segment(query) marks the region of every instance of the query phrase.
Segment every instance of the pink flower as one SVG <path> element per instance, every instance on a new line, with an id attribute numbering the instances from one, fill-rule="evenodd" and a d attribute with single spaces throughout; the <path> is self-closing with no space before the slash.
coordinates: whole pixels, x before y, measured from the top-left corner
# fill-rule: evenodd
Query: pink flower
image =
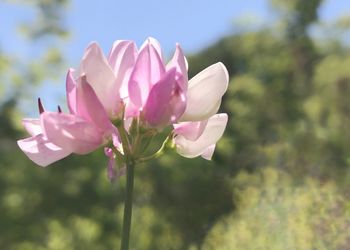
<path id="1" fill-rule="evenodd" d="M 180 123 L 174 125 L 174 130 L 175 136 L 174 141 L 178 153 L 185 157 L 192 158 L 200 155 L 204 158 L 210 160 L 214 152 L 216 143 L 222 136 L 228 120 L 227 114 L 215 114 L 218 110 L 220 106 L 222 97 L 227 89 L 229 77 L 225 66 L 221 63 L 216 63 L 203 70 L 191 79 L 188 84 L 187 99 L 187 103 L 186 110 L 180 118 Z"/>
<path id="2" fill-rule="evenodd" d="M 76 80 L 73 75 L 75 70 L 70 69 L 67 75 L 66 82 L 67 103 L 70 114 L 66 114 L 54 112 L 41 112 L 40 119 L 23 119 L 24 126 L 31 137 L 18 141 L 18 145 L 27 156 L 36 163 L 41 166 L 46 166 L 65 157 L 71 153 L 84 154 L 91 152 L 107 142 L 113 134 L 116 134 L 116 130 L 109 119 L 109 117 L 114 118 L 119 116 L 123 105 L 122 99 L 127 96 L 127 90 L 128 80 L 136 59 L 137 53 L 136 46 L 132 41 L 115 41 L 107 59 L 97 43 L 90 44 L 86 50 L 82 59 L 79 70 L 79 76 Z"/>
<path id="3" fill-rule="evenodd" d="M 206 159 L 211 159 L 217 142 L 222 135 L 227 123 L 227 114 L 216 114 L 220 106 L 222 97 L 226 91 L 228 83 L 228 73 L 223 63 L 217 63 L 207 68 L 188 81 L 188 64 L 180 46 L 177 43 L 175 52 L 171 60 L 165 64 L 159 42 L 153 38 L 148 38 L 138 52 L 134 42 L 122 40 L 116 41 L 106 58 L 97 43 L 91 43 L 85 51 L 76 75 L 73 69 L 69 69 L 66 80 L 66 89 L 68 113 L 46 111 L 39 104 L 40 114 L 40 119 L 24 119 L 23 124 L 31 137 L 18 141 L 18 145 L 30 159 L 41 166 L 46 166 L 72 153 L 81 154 L 86 154 L 102 146 L 106 146 L 105 154 L 109 158 L 108 169 L 108 175 L 111 180 L 118 175 L 115 169 L 116 162 L 121 169 L 131 153 L 134 160 L 145 158 L 142 154 L 145 150 L 142 145 L 147 145 L 156 132 L 172 124 L 175 128 L 168 138 L 175 146 L 178 154 L 192 158 L 200 155 Z M 139 134 L 141 126 L 143 133 Z"/>
<path id="4" fill-rule="evenodd" d="M 79 70 L 79 74 L 85 74 L 88 81 L 111 119 L 118 118 L 123 103 L 126 107 L 125 112 L 125 118 L 132 117 L 141 116 L 143 122 L 151 127 L 162 128 L 175 122 L 182 114 L 185 110 L 186 105 L 185 94 L 187 90 L 187 62 L 178 44 L 173 59 L 165 66 L 163 56 L 159 42 L 153 38 L 148 38 L 141 47 L 139 53 L 133 41 L 115 41 L 107 59 L 104 55 L 97 43 L 92 43 L 85 51 Z"/>
<path id="5" fill-rule="evenodd" d="M 128 95 L 127 91 L 130 74 L 134 66 L 137 55 L 137 51 L 134 41 L 117 40 L 113 45 L 107 59 L 96 42 L 91 43 L 85 51 L 80 65 L 79 72 L 80 75 L 84 74 L 103 106 L 109 117 L 113 119 L 118 117 L 120 115 L 123 101 Z"/>
<path id="6" fill-rule="evenodd" d="M 182 53 L 180 46 L 177 45 L 175 55 L 168 65 L 164 65 L 161 49 L 158 41 L 153 38 L 148 38 L 142 46 L 131 74 L 128 87 L 130 100 L 133 106 L 138 110 L 143 121 L 151 127 L 162 128 L 177 121 L 185 110 L 186 106 L 187 76 L 186 60 Z"/>
<path id="7" fill-rule="evenodd" d="M 188 158 L 193 158 L 201 155 L 204 159 L 210 160 L 214 152 L 216 143 L 222 136 L 226 126 L 228 118 L 226 114 L 216 114 L 208 119 L 202 121 L 194 122 L 185 122 L 178 124 L 174 124 L 174 131 L 176 135 L 174 141 L 176 148 L 177 152 L 181 155 Z"/>
<path id="8" fill-rule="evenodd" d="M 80 154 L 86 154 L 96 149 L 106 142 L 115 133 L 115 129 L 108 117 L 106 112 L 89 83 L 86 80 L 85 76 L 78 78 L 76 82 L 72 75 L 73 71 L 69 70 L 67 77 L 67 99 L 70 113 L 66 114 L 61 112 L 48 112 L 41 109 L 40 119 L 24 119 L 23 124 L 31 137 L 18 141 L 18 145 L 27 156 L 33 161 L 39 165 L 44 167 L 73 153 Z"/>

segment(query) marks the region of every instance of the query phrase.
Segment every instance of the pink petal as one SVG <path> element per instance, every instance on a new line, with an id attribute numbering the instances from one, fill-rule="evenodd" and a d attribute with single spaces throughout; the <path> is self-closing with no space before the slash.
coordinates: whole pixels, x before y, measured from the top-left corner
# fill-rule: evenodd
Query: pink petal
<path id="1" fill-rule="evenodd" d="M 27 132 L 32 136 L 35 136 L 42 133 L 42 127 L 41 129 L 40 119 L 38 119 L 26 118 L 22 120 L 22 123 Z"/>
<path id="2" fill-rule="evenodd" d="M 205 121 L 191 122 L 183 122 L 176 124 L 173 125 L 175 134 L 180 135 L 187 139 L 188 140 L 194 141 L 198 139 L 202 134 L 208 122 L 208 120 L 203 120 Z"/>
<path id="3" fill-rule="evenodd" d="M 190 158 L 196 157 L 202 155 L 207 158 L 209 158 L 211 151 L 210 147 L 214 144 L 220 139 L 224 132 L 228 119 L 227 114 L 216 114 L 209 118 L 206 126 L 204 130 L 197 140 L 193 141 L 188 139 L 181 135 L 177 135 L 175 138 L 175 143 L 177 152 L 181 155 L 185 157 Z"/>
<path id="4" fill-rule="evenodd" d="M 98 97 L 108 114 L 113 116 L 118 110 L 118 104 L 120 101 L 119 93 L 120 83 L 118 83 L 112 69 L 111 68 L 101 49 L 97 43 L 92 43 L 86 50 L 80 66 L 80 73 L 81 75 L 85 74 L 88 81 Z"/>
<path id="5" fill-rule="evenodd" d="M 124 166 L 117 168 L 117 165 L 116 156 L 111 148 L 105 147 L 104 151 L 106 156 L 109 158 L 107 168 L 107 176 L 110 181 L 116 181 L 120 176 L 125 175 L 126 171 L 126 167 Z"/>
<path id="6" fill-rule="evenodd" d="M 177 79 L 180 84 L 182 88 L 182 89 L 186 90 L 187 89 L 188 81 L 187 69 L 188 67 L 187 61 L 179 44 L 177 44 L 176 47 L 176 49 L 173 57 L 167 65 L 167 70 L 171 68 L 175 67 L 177 72 Z"/>
<path id="7" fill-rule="evenodd" d="M 106 131 L 110 129 L 112 125 L 108 116 L 104 108 L 95 93 L 90 84 L 86 81 L 86 77 L 82 76 L 84 77 L 79 78 L 77 84 L 77 114 L 82 117 L 91 122 L 98 128 L 102 131 Z"/>
<path id="8" fill-rule="evenodd" d="M 104 151 L 106 156 L 108 157 L 107 172 L 107 176 L 109 180 L 109 181 L 113 182 L 116 177 L 116 163 L 115 156 L 112 149 L 107 147 L 105 147 Z"/>
<path id="9" fill-rule="evenodd" d="M 76 82 L 74 76 L 74 69 L 69 69 L 69 70 L 66 77 L 66 95 L 68 107 L 70 113 L 75 114 L 77 113 L 76 95 Z"/>
<path id="10" fill-rule="evenodd" d="M 164 61 L 164 59 L 163 54 L 161 48 L 161 46 L 158 40 L 152 37 L 148 37 L 144 42 L 142 45 L 140 50 L 141 50 L 145 47 L 150 44 L 151 45 L 154 47 L 157 52 L 159 56 L 163 63 Z"/>
<path id="11" fill-rule="evenodd" d="M 65 150 L 73 152 L 79 154 L 85 154 L 90 152 L 94 150 L 100 146 L 103 142 L 102 134 L 98 130 L 93 124 L 88 122 L 83 119 L 73 115 L 69 114 L 48 112 L 41 113 L 41 122 L 44 133 L 48 139 L 48 140 Z"/>
<path id="12" fill-rule="evenodd" d="M 108 61 L 114 72 L 117 78 L 116 82 L 120 89 L 120 95 L 122 99 L 128 96 L 128 84 L 131 72 L 136 61 L 137 55 L 137 49 L 135 43 L 131 41 L 121 40 L 117 40 L 113 45 L 108 57 Z"/>
<path id="13" fill-rule="evenodd" d="M 112 135 L 112 139 L 113 145 L 117 150 L 122 151 L 122 144 L 119 136 L 118 131 L 116 128 L 115 131 Z"/>
<path id="14" fill-rule="evenodd" d="M 45 167 L 52 163 L 68 156 L 72 151 L 61 149 L 63 148 L 58 147 L 52 143 L 42 134 L 38 134 L 38 135 L 21 140 L 18 140 L 17 143 L 21 150 L 34 162 L 40 166 Z"/>
<path id="15" fill-rule="evenodd" d="M 149 93 L 153 85 L 159 81 L 165 72 L 165 67 L 161 59 L 159 54 L 153 45 L 149 42 L 140 52 L 136 61 L 136 63 L 130 77 L 130 79 L 128 87 L 130 100 L 132 101 L 137 108 L 142 108 L 146 102 Z"/>
<path id="16" fill-rule="evenodd" d="M 152 126 L 157 127 L 163 127 L 178 119 L 181 116 L 185 109 L 185 97 L 175 78 L 177 69 L 173 68 L 165 74 L 163 78 L 157 83 L 153 87 L 148 97 L 147 102 L 143 110 L 145 120 Z"/>
<path id="17" fill-rule="evenodd" d="M 139 116 L 140 110 L 140 109 L 133 104 L 130 100 L 130 98 L 125 98 L 124 100 L 125 106 L 126 104 L 124 118 L 127 119 L 132 117 L 136 117 Z"/>

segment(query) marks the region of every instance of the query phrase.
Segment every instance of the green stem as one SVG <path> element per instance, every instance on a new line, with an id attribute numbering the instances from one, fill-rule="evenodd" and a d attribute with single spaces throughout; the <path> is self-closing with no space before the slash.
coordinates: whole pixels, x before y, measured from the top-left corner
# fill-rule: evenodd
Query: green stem
<path id="1" fill-rule="evenodd" d="M 135 163 L 132 161 L 128 163 L 127 167 L 127 171 L 126 176 L 127 174 L 126 193 L 124 211 L 123 224 L 122 233 L 121 250 L 128 250 L 129 248 L 129 240 L 131 224 L 132 210 L 132 199 L 133 195 L 134 177 L 134 173 Z"/>
<path id="2" fill-rule="evenodd" d="M 134 184 L 134 174 L 135 162 L 131 153 L 130 143 L 128 137 L 127 133 L 125 130 L 123 120 L 117 126 L 122 144 L 123 149 L 124 153 L 124 159 L 126 166 L 126 176 L 127 180 L 126 185 L 126 190 L 123 221 L 122 233 L 121 246 L 121 250 L 129 250 L 129 243 L 131 223 L 132 211 L 133 188 Z"/>

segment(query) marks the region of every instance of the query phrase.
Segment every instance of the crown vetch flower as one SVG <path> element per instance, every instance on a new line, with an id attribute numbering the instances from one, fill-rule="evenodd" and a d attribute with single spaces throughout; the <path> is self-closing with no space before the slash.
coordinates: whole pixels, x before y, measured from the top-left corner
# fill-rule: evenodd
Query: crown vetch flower
<path id="1" fill-rule="evenodd" d="M 116 118 L 120 113 L 122 106 L 122 98 L 127 97 L 127 88 L 129 77 L 137 56 L 137 51 L 135 43 L 131 41 L 117 40 L 113 45 L 108 57 L 106 58 L 98 44 L 94 42 L 89 45 L 84 54 L 80 65 L 79 72 L 80 75 L 84 74 L 110 118 Z"/>
<path id="2" fill-rule="evenodd" d="M 45 111 L 39 98 L 39 119 L 23 119 L 23 125 L 31 137 L 18 141 L 19 148 L 33 161 L 44 167 L 73 153 L 86 154 L 103 146 L 105 154 L 108 159 L 107 168 L 107 176 L 111 181 L 126 173 L 126 194 L 121 245 L 121 249 L 128 249 L 130 232 L 134 168 L 136 163 L 145 161 L 158 157 L 169 149 L 175 148 L 180 155 L 190 158 L 201 156 L 207 160 L 211 159 L 217 142 L 223 134 L 228 120 L 227 114 L 217 114 L 223 96 L 227 89 L 228 75 L 226 68 L 221 62 L 208 67 L 188 81 L 188 63 L 178 43 L 174 55 L 169 62 L 165 64 L 159 42 L 153 38 L 148 38 L 138 51 L 134 42 L 121 40 L 114 43 L 107 58 L 97 43 L 91 43 L 85 51 L 77 73 L 71 68 L 66 76 L 66 94 L 69 113 L 63 113 L 59 106 L 57 112 Z M 146 149 L 154 136 L 168 126 L 174 126 L 158 151 L 150 155 Z"/>
<path id="3" fill-rule="evenodd" d="M 51 112 L 45 111 L 41 108 L 40 119 L 23 119 L 24 128 L 33 136 L 28 138 L 18 141 L 18 145 L 27 156 L 37 164 L 44 167 L 73 153 L 80 154 L 86 154 L 96 149 L 103 144 L 106 139 L 116 132 L 103 107 L 92 88 L 83 75 L 76 82 L 72 75 L 72 69 L 67 74 L 67 98 L 70 113 L 66 114 L 61 112 Z"/>
<path id="4" fill-rule="evenodd" d="M 165 65 L 159 43 L 153 38 L 148 38 L 142 46 L 131 74 L 128 87 L 130 100 L 134 106 L 138 109 L 143 121 L 148 125 L 152 127 L 162 128 L 177 121 L 185 110 L 186 106 L 187 76 L 186 63 L 180 47 L 178 45 L 174 57 L 167 66 Z"/>
<path id="5" fill-rule="evenodd" d="M 187 92 L 187 104 L 185 112 L 180 118 L 180 123 L 174 124 L 174 131 L 175 137 L 174 141 L 178 153 L 185 157 L 192 158 L 200 155 L 205 159 L 210 160 L 214 152 L 216 143 L 221 137 L 225 129 L 228 119 L 227 114 L 215 114 L 218 110 L 220 106 L 222 98 L 227 89 L 229 78 L 226 67 L 221 63 L 217 63 L 210 66 L 199 73 L 190 80 Z"/>
<path id="6" fill-rule="evenodd" d="M 32 136 L 18 141 L 18 145 L 25 154 L 33 161 L 37 164 L 41 166 L 46 166 L 71 154 L 72 151 L 61 148 L 54 144 L 44 135 L 43 130 L 40 123 L 40 119 L 26 118 L 22 120 L 22 123 L 27 132 Z M 42 107 L 39 98 L 39 107 Z"/>
<path id="7" fill-rule="evenodd" d="M 153 38 L 148 38 L 138 51 L 134 42 L 123 40 L 117 40 L 106 58 L 97 43 L 91 43 L 85 51 L 78 70 L 69 69 L 66 80 L 66 89 L 68 113 L 44 111 L 41 105 L 40 119 L 24 119 L 23 124 L 31 137 L 18 141 L 19 146 L 29 158 L 39 165 L 46 166 L 72 153 L 81 154 L 86 154 L 102 146 L 106 147 L 106 155 L 109 159 L 108 172 L 111 180 L 116 174 L 115 165 L 123 166 L 130 153 L 133 160 L 150 158 L 143 154 L 147 145 L 152 137 L 167 126 L 171 125 L 175 128 L 169 135 L 161 151 L 166 147 L 175 147 L 180 155 L 190 158 L 200 156 L 206 159 L 211 159 L 216 143 L 222 135 L 227 123 L 227 114 L 216 114 L 220 106 L 222 97 L 226 91 L 228 83 L 228 72 L 222 63 L 213 64 L 188 81 L 188 64 L 180 45 L 176 45 L 175 53 L 169 62 L 165 64 L 159 42 Z M 159 156 L 159 152 L 154 155 Z"/>

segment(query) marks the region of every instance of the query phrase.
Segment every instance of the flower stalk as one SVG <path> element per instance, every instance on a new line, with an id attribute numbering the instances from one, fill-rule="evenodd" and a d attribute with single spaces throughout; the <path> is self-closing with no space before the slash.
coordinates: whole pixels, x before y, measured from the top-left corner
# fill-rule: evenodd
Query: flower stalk
<path id="1" fill-rule="evenodd" d="M 133 188 L 134 184 L 134 171 L 135 165 L 134 161 L 130 161 L 127 165 L 126 176 L 126 192 L 124 210 L 123 222 L 122 235 L 121 246 L 121 250 L 128 250 L 129 248 L 129 242 L 131 225 L 132 211 Z"/>

